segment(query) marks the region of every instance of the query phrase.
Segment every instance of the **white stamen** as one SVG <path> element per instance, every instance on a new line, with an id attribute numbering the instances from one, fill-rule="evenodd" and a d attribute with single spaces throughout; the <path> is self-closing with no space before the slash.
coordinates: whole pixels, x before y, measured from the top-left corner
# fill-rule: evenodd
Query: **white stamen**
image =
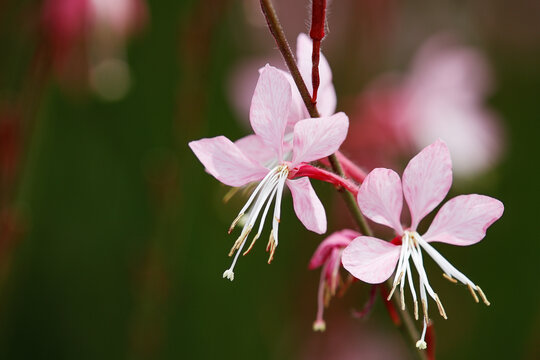
<path id="1" fill-rule="evenodd" d="M 248 253 L 256 240 L 260 235 L 263 229 L 267 214 L 272 203 L 276 198 L 274 211 L 273 230 L 271 236 L 272 250 L 271 252 L 272 256 L 277 244 L 277 235 L 279 220 L 281 199 L 284 187 L 289 171 L 287 165 L 281 165 L 272 169 L 257 186 L 240 212 L 238 216 L 233 222 L 229 230 L 230 233 L 249 208 L 249 213 L 245 222 L 240 236 L 233 246 L 230 255 L 236 251 L 233 261 L 230 268 L 224 272 L 223 277 L 232 280 L 234 279 L 234 267 L 252 229 L 257 221 L 262 210 L 263 210 L 257 234 L 255 235 L 249 248 L 244 254 Z"/>

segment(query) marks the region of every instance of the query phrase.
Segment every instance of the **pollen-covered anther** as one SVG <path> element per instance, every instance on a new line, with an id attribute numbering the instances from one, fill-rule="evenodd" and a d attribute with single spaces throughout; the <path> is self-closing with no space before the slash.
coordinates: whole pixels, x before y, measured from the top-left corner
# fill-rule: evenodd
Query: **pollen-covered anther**
<path id="1" fill-rule="evenodd" d="M 427 302 L 424 300 L 422 300 L 422 305 L 424 317 L 424 320 L 427 322 L 429 320 L 428 315 L 427 306 Z"/>
<path id="2" fill-rule="evenodd" d="M 391 290 L 387 298 L 387 301 L 390 301 L 391 298 L 398 285 L 399 285 L 404 275 L 404 272 L 401 272 L 397 280 L 398 281 L 395 281 Z"/>
<path id="3" fill-rule="evenodd" d="M 249 226 L 246 230 L 242 232 L 242 233 L 239 237 L 235 242 L 228 255 L 229 257 L 233 255 L 235 251 L 239 249 L 246 240 L 247 236 L 248 236 L 252 229 L 252 226 Z"/>
<path id="4" fill-rule="evenodd" d="M 459 283 L 458 282 L 458 281 L 449 275 L 445 273 L 443 273 L 443 277 L 449 281 L 455 284 Z"/>
<path id="5" fill-rule="evenodd" d="M 259 233 L 255 235 L 249 247 L 243 254 L 243 256 L 247 255 L 250 252 L 254 245 L 257 239 L 258 239 L 260 235 Z"/>
<path id="6" fill-rule="evenodd" d="M 480 296 L 485 304 L 485 305 L 490 306 L 490 303 L 485 295 L 479 286 L 476 286 L 476 290 L 477 290 Z"/>
<path id="7" fill-rule="evenodd" d="M 269 251 L 270 253 L 268 261 L 268 265 L 269 264 L 272 262 L 277 245 L 273 233 L 273 229 L 270 234 L 269 242 L 268 242 L 266 250 L 267 252 Z"/>
<path id="8" fill-rule="evenodd" d="M 479 303 L 479 301 L 478 297 L 475 292 L 473 288 L 470 284 L 467 284 L 469 290 L 476 303 Z"/>
<path id="9" fill-rule="evenodd" d="M 224 202 L 222 203 L 227 203 L 232 197 L 238 193 L 241 188 L 242 187 L 232 187 L 224 196 L 222 201 Z"/>
<path id="10" fill-rule="evenodd" d="M 244 216 L 244 213 L 242 211 L 233 221 L 231 225 L 228 230 L 228 234 L 229 234 L 233 231 L 235 227 L 243 216 Z"/>
<path id="11" fill-rule="evenodd" d="M 444 308 L 437 294 L 435 294 L 434 298 L 438 307 L 439 312 L 441 316 L 445 319 L 447 319 L 447 316 Z"/>

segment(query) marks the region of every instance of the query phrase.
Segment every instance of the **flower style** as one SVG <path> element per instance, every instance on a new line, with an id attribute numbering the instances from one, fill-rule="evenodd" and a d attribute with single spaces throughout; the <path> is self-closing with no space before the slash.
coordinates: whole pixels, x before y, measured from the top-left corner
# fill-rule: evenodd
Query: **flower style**
<path id="1" fill-rule="evenodd" d="M 426 349 L 425 335 L 428 318 L 428 307 L 426 291 L 437 304 L 440 313 L 446 320 L 446 313 L 439 298 L 430 285 L 423 265 L 422 248 L 442 268 L 444 277 L 454 283 L 460 282 L 467 285 L 475 301 L 479 302 L 476 291 L 486 305 L 490 304 L 480 287 L 475 284 L 446 260 L 430 243 L 441 242 L 461 246 L 473 245 L 484 238 L 487 228 L 503 214 L 504 206 L 500 201 L 487 196 L 473 194 L 457 196 L 445 203 L 440 209 L 426 233 L 420 236 L 417 230 L 418 223 L 437 206 L 446 197 L 452 182 L 452 167 L 449 151 L 445 143 L 439 140 L 424 149 L 410 161 L 405 170 L 401 182 L 398 174 L 388 169 L 378 168 L 370 172 L 361 186 L 357 198 L 359 206 L 363 213 L 374 222 L 393 228 L 398 237 L 390 243 L 373 237 L 361 236 L 355 239 L 343 252 L 342 261 L 345 268 L 358 279 L 368 283 L 380 283 L 388 279 L 395 270 L 393 286 L 389 299 L 399 284 L 402 307 L 405 308 L 404 291 L 405 282 L 408 282 L 414 303 L 414 316 L 418 320 L 418 303 L 409 261 L 411 258 L 419 277 L 419 288 L 424 317 L 424 325 L 422 335 L 416 346 L 422 349 Z M 411 214 L 411 226 L 405 229 L 400 221 L 403 199 L 404 195 Z"/>
<path id="2" fill-rule="evenodd" d="M 339 270 L 341 266 L 341 259 L 343 250 L 351 243 L 351 241 L 360 235 L 358 232 L 346 229 L 332 234 L 320 243 L 313 255 L 309 264 L 309 269 L 312 270 L 322 266 L 318 292 L 318 307 L 317 316 L 313 326 L 313 331 L 323 331 L 327 328 L 323 318 L 324 308 L 327 307 L 331 297 L 335 295 L 337 288 L 341 281 Z"/>
<path id="3" fill-rule="evenodd" d="M 256 135 L 250 135 L 234 143 L 222 136 L 190 142 L 189 146 L 205 167 L 207 172 L 226 185 L 237 187 L 260 181 L 229 229 L 229 234 L 243 217 L 247 217 L 240 235 L 230 251 L 229 256 L 236 254 L 230 268 L 224 272 L 223 276 L 233 281 L 234 275 L 233 269 L 251 231 L 260 216 L 260 223 L 256 234 L 244 255 L 248 253 L 261 234 L 271 203 L 275 200 L 272 228 L 267 248 L 270 253 L 269 264 L 272 259 L 278 243 L 278 228 L 280 221 L 280 208 L 282 194 L 286 183 L 292 194 L 295 213 L 307 229 L 320 234 L 326 232 L 326 217 L 324 208 L 312 187 L 308 178 L 290 179 L 290 171 L 302 163 L 314 161 L 334 153 L 345 139 L 348 127 L 348 117 L 342 112 L 329 117 L 300 120 L 294 126 L 292 146 L 285 140 L 285 131 L 292 101 L 291 88 L 287 79 L 278 69 L 267 65 L 261 72 L 253 97 L 250 112 L 250 123 Z"/>

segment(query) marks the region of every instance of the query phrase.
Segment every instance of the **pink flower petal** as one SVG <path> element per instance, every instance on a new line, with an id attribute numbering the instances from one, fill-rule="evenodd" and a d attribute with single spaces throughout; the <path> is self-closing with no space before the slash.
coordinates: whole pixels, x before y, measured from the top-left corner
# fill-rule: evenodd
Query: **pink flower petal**
<path id="1" fill-rule="evenodd" d="M 400 218 L 403 202 L 403 196 L 400 178 L 398 174 L 391 169 L 377 168 L 369 173 L 360 187 L 357 198 L 359 206 L 363 214 L 374 222 L 391 227 L 395 230 L 397 235 L 402 235 L 403 231 Z"/>
<path id="2" fill-rule="evenodd" d="M 260 136 L 252 134 L 239 139 L 234 143 L 240 150 L 245 156 L 255 161 L 261 165 L 265 166 L 271 162 L 276 160 L 276 156 L 275 151 L 271 148 L 267 146 Z"/>
<path id="3" fill-rule="evenodd" d="M 449 191 L 452 181 L 452 167 L 449 150 L 445 143 L 440 140 L 438 140 L 425 148 L 410 161 L 403 174 L 403 192 L 411 213 L 412 220 L 411 229 L 416 230 L 418 223 L 442 201 Z"/>
<path id="4" fill-rule="evenodd" d="M 346 229 L 333 233 L 320 243 L 313 255 L 308 266 L 310 270 L 320 267 L 327 259 L 333 249 L 338 248 L 345 248 L 352 240 L 360 235 L 357 231 Z"/>
<path id="5" fill-rule="evenodd" d="M 223 183 L 227 185 L 236 187 L 245 185 L 250 182 L 260 180 L 268 173 L 268 169 L 263 167 L 246 157 L 237 146 L 224 136 L 213 137 L 190 142 L 189 146 L 210 174 Z"/>
<path id="6" fill-rule="evenodd" d="M 287 184 L 292 194 L 295 213 L 299 219 L 307 229 L 316 233 L 321 234 L 326 233 L 327 224 L 325 211 L 322 204 L 311 185 L 309 179 L 304 177 L 296 180 L 287 180 Z"/>
<path id="7" fill-rule="evenodd" d="M 294 129 L 293 152 L 292 164 L 294 166 L 302 162 L 308 162 L 320 159 L 329 155 L 337 151 L 345 139 L 347 132 L 349 123 L 348 118 L 344 113 L 341 112 L 327 118 L 317 118 L 301 120 L 296 124 Z"/>
<path id="8" fill-rule="evenodd" d="M 504 205 L 498 200 L 487 196 L 472 194 L 470 195 L 461 195 L 454 198 L 445 203 L 438 212 L 426 234 L 422 236 L 427 242 L 441 242 L 461 246 L 471 245 L 478 242 L 484 238 L 487 228 L 502 216 L 504 209 Z"/>
<path id="9" fill-rule="evenodd" d="M 334 114 L 337 100 L 335 90 L 332 81 L 332 74 L 331 69 L 327 60 L 322 53 L 320 53 L 319 68 L 319 72 L 320 84 L 318 92 L 317 107 L 322 117 L 323 116 L 330 116 Z M 313 92 L 313 88 L 311 79 L 312 65 L 312 41 L 306 34 L 300 33 L 297 39 L 297 57 L 299 70 L 311 95 Z"/>
<path id="10" fill-rule="evenodd" d="M 342 255 L 342 263 L 345 269 L 351 273 L 355 277 L 365 282 L 372 284 L 376 284 L 381 283 L 389 278 L 395 269 L 400 253 L 401 246 L 397 246 L 385 241 L 376 238 L 364 236 L 360 236 L 351 242 L 351 243 L 344 251 Z"/>
<path id="11" fill-rule="evenodd" d="M 265 143 L 273 148 L 276 152 L 278 159 L 282 161 L 282 148 L 284 132 L 287 125 L 287 119 L 292 98 L 291 93 L 291 88 L 289 82 L 279 69 L 266 65 L 261 72 L 252 100 L 250 111 L 250 121 L 254 132 L 262 138 Z"/>

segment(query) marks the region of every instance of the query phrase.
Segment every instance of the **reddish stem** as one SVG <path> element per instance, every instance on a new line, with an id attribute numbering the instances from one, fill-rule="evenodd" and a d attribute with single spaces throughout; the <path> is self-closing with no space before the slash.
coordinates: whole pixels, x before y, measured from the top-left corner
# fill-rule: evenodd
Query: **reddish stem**
<path id="1" fill-rule="evenodd" d="M 313 92 L 311 102 L 316 105 L 317 98 L 317 94 L 320 83 L 319 72 L 320 48 L 321 42 L 325 35 L 326 5 L 326 0 L 312 0 L 312 19 L 311 23 L 310 36 L 313 42 L 312 59 L 312 80 Z"/>
<path id="2" fill-rule="evenodd" d="M 344 171 L 344 172 L 347 177 L 352 179 L 359 183 L 362 183 L 367 175 L 362 169 L 355 164 L 347 157 L 342 153 L 338 151 L 335 154 L 340 162 Z M 326 159 L 320 159 L 319 162 L 326 166 L 330 166 L 330 162 Z"/>
<path id="3" fill-rule="evenodd" d="M 435 338 L 435 330 L 432 322 L 430 321 L 428 324 L 426 331 L 426 338 L 425 338 L 427 345 L 427 349 L 426 351 L 428 360 L 435 360 L 435 352 L 436 346 L 435 348 L 436 343 Z"/>
<path id="4" fill-rule="evenodd" d="M 306 176 L 310 178 L 324 181 L 332 184 L 338 187 L 342 187 L 351 193 L 356 197 L 358 192 L 359 187 L 354 183 L 332 172 L 319 168 L 318 168 L 306 163 L 300 164 L 290 171 L 289 178 L 292 179 Z"/>
<path id="5" fill-rule="evenodd" d="M 384 286 L 380 286 L 381 293 L 383 300 L 383 301 L 390 316 L 395 325 L 399 327 L 401 324 L 401 319 L 397 310 L 394 304 L 391 300 L 387 300 L 389 294 L 388 289 Z"/>

